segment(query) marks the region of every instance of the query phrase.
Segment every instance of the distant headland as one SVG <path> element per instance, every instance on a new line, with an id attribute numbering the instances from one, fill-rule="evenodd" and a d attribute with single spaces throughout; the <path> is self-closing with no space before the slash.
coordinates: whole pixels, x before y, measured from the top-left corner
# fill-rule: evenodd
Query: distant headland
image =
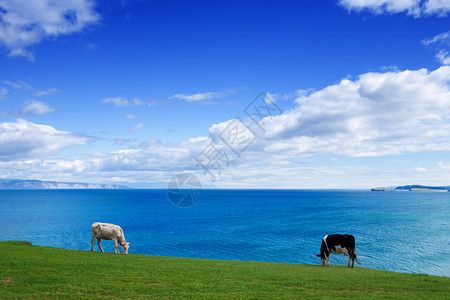
<path id="1" fill-rule="evenodd" d="M 104 184 L 82 183 L 57 182 L 51 181 L 29 180 L 11 179 L 0 179 L 0 189 L 126 189 L 129 187 L 118 185 Z"/>
<path id="2" fill-rule="evenodd" d="M 373 188 L 370 190 L 375 191 L 407 191 L 434 192 L 449 192 L 450 190 L 450 186 L 435 186 L 415 185 L 407 185 L 403 186 L 391 187 L 386 188 L 382 187 Z"/>

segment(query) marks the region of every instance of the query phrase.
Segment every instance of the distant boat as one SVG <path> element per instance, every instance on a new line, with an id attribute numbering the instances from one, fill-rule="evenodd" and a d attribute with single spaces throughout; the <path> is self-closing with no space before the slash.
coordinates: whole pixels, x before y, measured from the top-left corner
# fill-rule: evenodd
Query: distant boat
<path id="1" fill-rule="evenodd" d="M 395 191 L 393 189 L 383 188 L 372 188 L 371 191 Z"/>

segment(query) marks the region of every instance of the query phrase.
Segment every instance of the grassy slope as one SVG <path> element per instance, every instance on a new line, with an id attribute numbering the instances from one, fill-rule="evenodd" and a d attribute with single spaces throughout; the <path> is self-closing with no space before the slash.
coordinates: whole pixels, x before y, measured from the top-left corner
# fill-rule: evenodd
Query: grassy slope
<path id="1" fill-rule="evenodd" d="M 188 298 L 233 298 L 237 299 L 260 298 L 290 299 L 297 298 L 348 298 L 352 297 L 369 298 L 422 298 L 443 299 L 450 294 L 450 278 L 421 275 L 404 274 L 360 268 L 349 269 L 345 266 L 332 266 L 327 268 L 317 265 L 305 265 L 178 258 L 137 255 L 115 255 L 111 253 L 95 253 L 46 247 L 31 246 L 20 242 L 0 242 L 0 298 L 96 298 L 103 297 L 138 298 L 169 298 L 173 299 Z"/>

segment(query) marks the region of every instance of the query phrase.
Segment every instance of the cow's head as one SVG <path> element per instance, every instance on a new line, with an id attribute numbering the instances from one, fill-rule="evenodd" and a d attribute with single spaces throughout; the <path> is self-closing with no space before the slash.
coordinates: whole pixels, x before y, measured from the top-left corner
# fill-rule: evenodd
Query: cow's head
<path id="1" fill-rule="evenodd" d="M 322 251 L 321 254 L 317 254 L 316 256 L 321 258 L 321 259 L 323 266 L 326 266 L 326 258 L 324 253 Z"/>
<path id="2" fill-rule="evenodd" d="M 122 248 L 123 254 L 128 254 L 128 251 L 130 243 L 128 242 L 124 242 L 126 243 L 120 243 L 120 244 Z"/>

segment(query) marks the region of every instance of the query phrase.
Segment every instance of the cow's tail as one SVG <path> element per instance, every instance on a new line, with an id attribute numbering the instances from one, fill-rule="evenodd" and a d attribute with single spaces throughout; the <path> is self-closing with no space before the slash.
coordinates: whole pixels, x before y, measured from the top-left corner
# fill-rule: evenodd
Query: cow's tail
<path id="1" fill-rule="evenodd" d="M 358 261 L 357 256 L 355 250 L 353 250 L 353 254 L 354 258 L 359 265 L 363 264 Z"/>

